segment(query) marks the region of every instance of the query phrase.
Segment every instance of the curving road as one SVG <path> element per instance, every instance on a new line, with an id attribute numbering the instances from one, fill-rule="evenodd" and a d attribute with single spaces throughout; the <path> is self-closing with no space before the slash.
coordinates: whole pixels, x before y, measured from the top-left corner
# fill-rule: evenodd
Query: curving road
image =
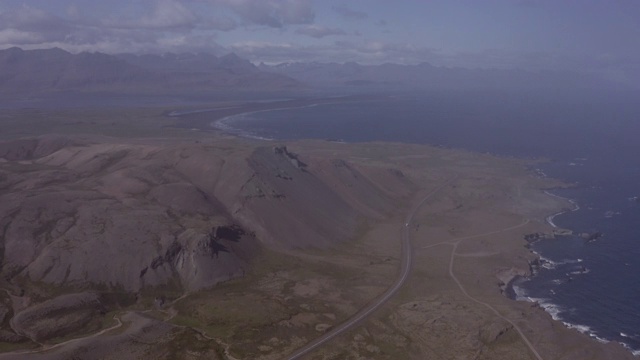
<path id="1" fill-rule="evenodd" d="M 414 206 L 408 214 L 405 220 L 402 232 L 402 243 L 401 266 L 399 275 L 395 282 L 382 295 L 344 322 L 333 328 L 322 336 L 317 338 L 298 350 L 288 357 L 289 360 L 294 360 L 299 359 L 341 334 L 351 329 L 369 316 L 391 299 L 404 284 L 409 275 L 412 263 L 412 251 L 409 233 L 410 225 L 418 209 L 430 198 L 456 178 L 452 178 L 439 186 L 426 195 L 418 204 Z"/>

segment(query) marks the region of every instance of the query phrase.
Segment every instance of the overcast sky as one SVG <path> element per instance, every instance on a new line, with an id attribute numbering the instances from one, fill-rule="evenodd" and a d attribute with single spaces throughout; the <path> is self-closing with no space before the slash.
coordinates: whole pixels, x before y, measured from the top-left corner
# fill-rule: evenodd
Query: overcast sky
<path id="1" fill-rule="evenodd" d="M 222 54 L 232 51 L 254 62 L 275 63 L 289 61 L 352 61 L 371 64 L 390 62 L 412 64 L 427 62 L 435 65 L 492 68 L 516 67 L 530 69 L 571 69 L 606 74 L 611 77 L 640 79 L 640 0 L 316 0 L 9 0 L 0 0 L 0 48 L 18 46 L 26 49 L 60 47 L 72 52 L 99 51 L 108 53 L 131 52 L 168 52 L 201 51 Z"/>

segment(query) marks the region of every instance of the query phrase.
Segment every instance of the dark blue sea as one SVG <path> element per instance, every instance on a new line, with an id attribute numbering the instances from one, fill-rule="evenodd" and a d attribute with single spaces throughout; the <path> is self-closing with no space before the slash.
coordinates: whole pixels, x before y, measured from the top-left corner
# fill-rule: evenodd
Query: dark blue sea
<path id="1" fill-rule="evenodd" d="M 358 142 L 375 140 L 429 144 L 508 156 L 550 159 L 540 170 L 548 176 L 577 184 L 569 189 L 550 190 L 550 194 L 572 199 L 578 209 L 555 216 L 550 220 L 558 227 L 572 230 L 575 234 L 603 234 L 595 240 L 588 241 L 577 235 L 568 236 L 555 240 L 545 240 L 529 245 L 544 260 L 533 278 L 519 280 L 514 286 L 515 296 L 520 300 L 538 301 L 556 319 L 601 341 L 618 341 L 640 355 L 640 197 L 640 94 L 629 92 L 579 92 L 575 93 L 450 91 L 380 97 L 354 102 L 328 104 L 237 115 L 217 121 L 215 126 L 240 135 L 271 139 L 288 139 L 311 138 Z"/>

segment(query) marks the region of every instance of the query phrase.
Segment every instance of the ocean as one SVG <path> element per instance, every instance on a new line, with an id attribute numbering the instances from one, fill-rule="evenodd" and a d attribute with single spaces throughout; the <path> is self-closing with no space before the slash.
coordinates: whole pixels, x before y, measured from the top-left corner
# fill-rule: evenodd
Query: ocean
<path id="1" fill-rule="evenodd" d="M 324 139 L 349 142 L 386 141 L 428 144 L 507 156 L 550 159 L 540 166 L 539 173 L 575 184 L 572 188 L 549 190 L 550 195 L 572 199 L 576 209 L 549 217 L 549 222 L 558 227 L 573 230 L 574 235 L 530 244 L 531 249 L 541 256 L 542 262 L 532 278 L 521 278 L 512 285 L 517 300 L 537 301 L 556 319 L 601 341 L 617 341 L 640 355 L 640 284 L 636 277 L 640 272 L 640 100 L 640 94 L 631 92 L 513 92 L 450 91 L 413 94 L 398 94 L 384 98 L 257 112 L 231 116 L 215 122 L 214 126 L 242 136 L 281 140 L 307 138 Z"/>

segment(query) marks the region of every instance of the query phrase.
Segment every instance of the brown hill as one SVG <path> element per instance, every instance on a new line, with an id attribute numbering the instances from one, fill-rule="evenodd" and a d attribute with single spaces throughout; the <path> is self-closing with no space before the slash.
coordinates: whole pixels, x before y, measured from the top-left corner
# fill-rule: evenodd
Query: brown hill
<path id="1" fill-rule="evenodd" d="M 159 145 L 92 142 L 50 136 L 0 143 L 0 228 L 4 229 L 0 239 L 3 249 L 2 274 L 13 283 L 43 283 L 85 289 L 123 289 L 131 292 L 161 286 L 180 291 L 197 290 L 243 274 L 253 255 L 263 247 L 282 249 L 331 246 L 353 237 L 368 219 L 380 218 L 395 208 L 393 188 L 405 193 L 412 186 L 400 173 L 383 169 L 358 167 L 342 160 L 298 156 L 285 147 L 229 148 L 198 144 Z"/>

